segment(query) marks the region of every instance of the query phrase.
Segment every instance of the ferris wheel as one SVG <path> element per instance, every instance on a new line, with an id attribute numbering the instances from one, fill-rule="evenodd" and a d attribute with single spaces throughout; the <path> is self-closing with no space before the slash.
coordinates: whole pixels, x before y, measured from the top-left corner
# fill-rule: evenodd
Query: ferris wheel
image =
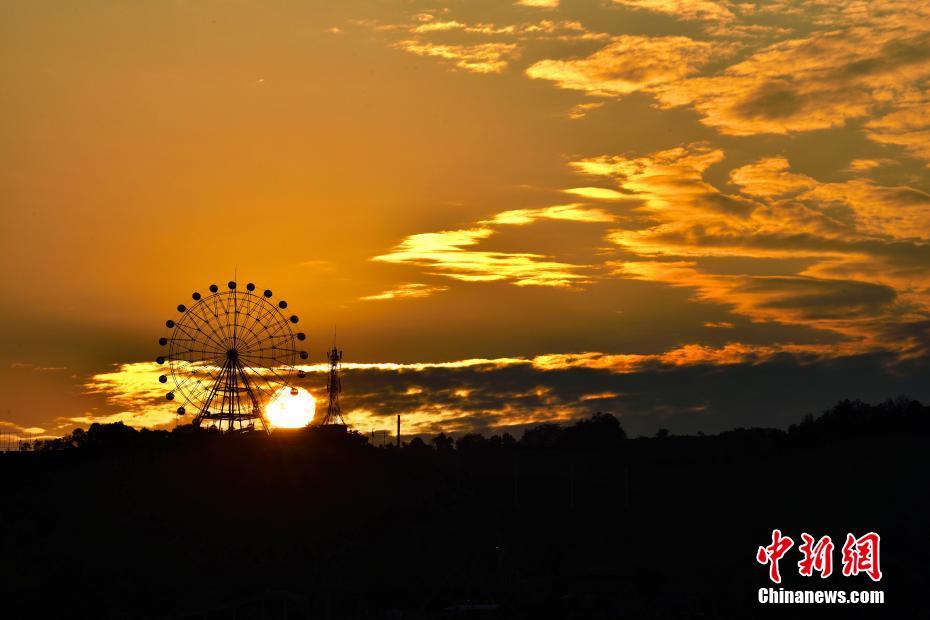
<path id="1" fill-rule="evenodd" d="M 177 305 L 178 317 L 165 321 L 170 334 L 158 340 L 164 351 L 156 360 L 159 365 L 167 365 L 167 370 L 158 377 L 162 384 L 172 383 L 166 395 L 167 401 L 184 401 L 177 409 L 178 415 L 195 414 L 193 425 L 230 430 L 253 430 L 259 425 L 267 431 L 268 425 L 262 411 L 269 401 L 288 393 L 297 393 L 291 382 L 306 375 L 295 367 L 299 360 L 307 360 L 307 352 L 298 348 L 307 335 L 291 328 L 299 322 L 298 316 L 284 313 L 288 306 L 285 300 L 272 301 L 273 291 L 256 292 L 255 284 L 249 283 L 242 290 L 231 280 L 224 291 L 212 283 L 206 296 L 194 291 L 191 306 Z"/>

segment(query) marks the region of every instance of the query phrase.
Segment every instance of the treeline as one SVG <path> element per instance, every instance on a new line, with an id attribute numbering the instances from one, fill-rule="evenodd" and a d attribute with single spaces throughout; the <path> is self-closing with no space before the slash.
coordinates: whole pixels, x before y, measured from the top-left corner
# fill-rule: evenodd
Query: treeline
<path id="1" fill-rule="evenodd" d="M 651 438 L 629 439 L 617 417 L 608 413 L 598 413 L 570 424 L 543 423 L 526 429 L 519 440 L 508 432 L 487 436 L 477 433 L 468 433 L 457 438 L 441 433 L 431 438 L 415 437 L 402 444 L 402 451 L 414 453 L 434 452 L 440 453 L 527 449 L 551 449 L 593 451 L 612 450 L 626 445 L 642 447 L 644 443 L 659 449 L 664 445 L 684 450 L 697 444 L 741 445 L 763 453 L 789 445 L 804 445 L 821 440 L 897 434 L 930 434 L 930 408 L 915 400 L 902 396 L 876 405 L 856 400 L 843 400 L 816 416 L 809 413 L 786 430 L 771 428 L 738 428 L 715 435 L 677 436 L 662 428 Z M 60 438 L 21 443 L 22 451 L 55 452 L 66 450 L 147 447 L 205 441 L 217 441 L 229 436 L 214 429 L 199 429 L 189 425 L 180 426 L 172 430 L 137 430 L 122 423 L 102 424 L 94 423 L 87 429 L 79 428 Z M 349 430 L 344 436 L 336 436 L 335 445 L 369 445 L 367 436 Z M 389 451 L 398 449 L 392 441 L 378 448 Z"/>
<path id="2" fill-rule="evenodd" d="M 842 537 L 848 532 L 880 532 L 885 581 L 836 576 L 816 585 L 783 560 L 785 589 L 884 589 L 889 602 L 878 610 L 885 618 L 924 617 L 930 575 L 920 547 L 930 515 L 930 499 L 923 491 L 930 469 L 924 452 L 930 430 L 930 408 L 905 397 L 878 404 L 844 401 L 787 429 L 744 428 L 713 435 L 676 435 L 662 430 L 651 437 L 628 438 L 618 417 L 604 413 L 564 424 L 540 424 L 518 434 L 412 437 L 401 445 L 373 446 L 365 435 L 322 428 L 288 432 L 229 434 L 183 426 L 171 431 L 135 430 L 121 424 L 97 424 L 33 446 L 37 453 L 1 455 L 0 472 L 5 498 L 0 504 L 0 546 L 11 561 L 0 563 L 0 591 L 7 617 L 179 618 L 329 618 L 368 620 L 420 620 L 472 618 L 587 620 L 626 618 L 768 618 L 756 599 L 757 589 L 772 585 L 755 555 L 777 527 L 797 540 L 801 532 Z M 831 610 L 817 605 L 809 611 L 820 619 Z"/>

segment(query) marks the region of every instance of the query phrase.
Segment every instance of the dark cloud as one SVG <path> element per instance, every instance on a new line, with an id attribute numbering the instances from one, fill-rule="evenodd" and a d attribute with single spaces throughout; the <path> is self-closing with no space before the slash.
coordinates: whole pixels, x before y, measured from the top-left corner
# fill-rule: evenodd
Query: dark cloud
<path id="1" fill-rule="evenodd" d="M 402 414 L 406 428 L 415 423 L 420 433 L 455 432 L 520 432 L 529 425 L 545 421 L 569 420 L 598 411 L 614 413 L 632 435 L 652 434 L 661 426 L 680 433 L 714 432 L 742 426 L 785 426 L 797 422 L 806 412 L 817 411 L 842 398 L 859 398 L 875 402 L 904 393 L 917 398 L 930 399 L 930 388 L 923 379 L 930 367 L 925 359 L 897 363 L 890 354 L 874 354 L 828 360 L 786 354 L 758 364 L 702 365 L 671 367 L 658 364 L 638 372 L 622 374 L 587 368 L 545 371 L 526 365 L 484 370 L 474 368 L 432 369 L 410 373 L 397 373 L 374 370 L 354 370 L 344 373 L 344 406 L 361 431 L 393 428 L 395 414 Z M 309 376 L 306 385 L 320 395 L 322 376 Z M 365 417 L 353 416 L 352 409 L 366 411 Z"/>
<path id="2" fill-rule="evenodd" d="M 735 294 L 744 293 L 757 295 L 766 300 L 758 303 L 760 308 L 774 308 L 800 311 L 805 318 L 815 319 L 848 317 L 853 318 L 876 314 L 882 311 L 883 307 L 896 299 L 896 293 L 892 287 L 852 280 L 828 280 L 800 277 L 762 277 L 745 279 L 745 284 L 733 290 Z"/>
<path id="3" fill-rule="evenodd" d="M 789 81 L 781 80 L 764 83 L 756 88 L 730 109 L 739 117 L 747 119 L 765 119 L 769 120 L 790 118 L 798 114 L 804 107 L 814 102 L 805 102 L 803 97 L 799 95 L 796 89 Z"/>

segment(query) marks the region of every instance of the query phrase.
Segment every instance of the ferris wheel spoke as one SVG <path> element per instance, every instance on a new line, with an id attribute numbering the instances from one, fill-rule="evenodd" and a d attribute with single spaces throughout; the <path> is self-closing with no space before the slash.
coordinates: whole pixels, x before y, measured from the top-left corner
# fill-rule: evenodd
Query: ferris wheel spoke
<path id="1" fill-rule="evenodd" d="M 240 340 L 242 344 L 242 350 L 247 353 L 261 348 L 261 340 L 259 334 L 255 333 L 250 330 L 246 330 L 245 337 Z"/>
<path id="2" fill-rule="evenodd" d="M 261 377 L 270 383 L 267 373 L 274 377 L 276 383 L 277 383 L 281 386 L 285 386 L 289 384 L 288 380 L 280 375 L 275 371 L 268 367 L 263 368 L 268 373 L 259 371 L 254 368 L 248 371 L 253 374 Z"/>
<path id="3" fill-rule="evenodd" d="M 274 354 L 275 353 L 264 354 L 260 352 L 250 354 L 249 358 L 258 362 L 263 362 L 258 366 L 267 367 L 289 365 L 293 365 L 291 359 L 287 357 Z"/>
<path id="4" fill-rule="evenodd" d="M 189 314 L 184 318 L 189 318 L 196 332 L 187 332 L 197 339 L 197 341 L 202 341 L 205 345 L 207 340 L 219 351 L 223 351 L 227 350 L 223 343 L 215 336 L 212 329 L 210 329 L 209 320 L 199 313 L 199 307 L 205 302 L 201 301 L 189 310 Z M 178 324 L 178 328 L 187 323 L 183 318 Z M 197 338 L 195 334 L 202 334 L 203 338 Z"/>
<path id="5" fill-rule="evenodd" d="M 267 330 L 271 324 L 279 325 L 283 320 L 283 319 L 275 307 L 270 304 L 263 304 L 258 306 L 255 313 L 253 313 L 252 324 L 262 326 Z"/>
<path id="6" fill-rule="evenodd" d="M 239 332 L 242 339 L 242 349 L 246 351 L 253 351 L 261 349 L 266 338 L 268 337 L 263 335 L 261 331 L 256 331 L 250 328 L 246 328 L 243 336 L 243 332 Z"/>
<path id="7" fill-rule="evenodd" d="M 224 352 L 230 348 L 224 334 L 219 333 L 215 330 L 209 317 L 211 313 L 209 308 L 206 304 L 206 300 L 202 300 L 191 309 L 196 320 L 199 319 L 198 330 L 206 335 Z"/>
<path id="8" fill-rule="evenodd" d="M 254 349 L 260 342 L 260 335 L 254 331 L 251 327 L 241 327 L 239 334 L 239 342 L 242 349 L 246 351 Z"/>
<path id="9" fill-rule="evenodd" d="M 278 326 L 285 321 L 276 307 L 259 298 L 260 304 L 256 304 L 256 311 L 250 313 L 252 317 L 252 325 L 261 325 L 267 329 L 271 323 Z"/>
<path id="10" fill-rule="evenodd" d="M 221 304 L 222 299 L 222 294 L 217 293 L 208 298 L 211 299 L 213 304 L 213 308 L 212 313 L 216 323 L 216 330 L 221 333 L 224 344 L 229 349 L 229 336 L 225 327 L 225 304 Z M 222 306 L 224 316 L 221 320 L 219 310 Z"/>
<path id="11" fill-rule="evenodd" d="M 209 370 L 204 368 L 200 360 L 193 362 L 186 360 L 178 360 L 183 363 L 180 363 L 170 366 L 176 373 L 183 373 L 197 379 L 205 377 L 211 377 L 214 373 Z"/>
<path id="12" fill-rule="evenodd" d="M 262 394 L 266 392 L 269 394 L 268 398 L 272 398 L 273 394 L 280 390 L 282 387 L 277 387 L 269 381 L 266 377 L 259 373 L 250 373 L 243 368 L 243 377 L 245 381 L 250 381 L 254 384 L 255 390 Z M 268 389 L 266 390 L 258 383 L 258 379 L 264 382 Z"/>
<path id="13" fill-rule="evenodd" d="M 252 380 L 255 384 L 257 390 L 264 394 L 268 395 L 262 399 L 272 399 L 276 393 L 287 387 L 287 385 L 274 383 L 270 381 L 268 377 L 261 373 L 253 373 L 246 374 L 247 377 L 252 377 Z M 261 387 L 259 381 L 264 382 L 268 389 Z"/>
<path id="14" fill-rule="evenodd" d="M 274 347 L 275 350 L 279 351 L 283 351 L 289 353 L 298 354 L 302 352 L 301 350 L 285 347 L 280 346 L 278 347 Z"/>
<path id="15" fill-rule="evenodd" d="M 255 343 L 259 343 L 268 336 L 262 335 L 262 331 L 268 331 L 269 324 L 277 322 L 273 307 L 271 309 L 258 306 L 250 313 L 250 319 L 246 324 L 246 329 L 254 336 L 253 349 Z M 268 306 L 268 304 L 263 305 Z"/>
<path id="16" fill-rule="evenodd" d="M 238 336 L 237 332 L 238 322 L 238 309 L 237 294 L 236 289 L 232 289 L 233 315 L 232 338 L 233 349 L 237 347 L 237 340 Z"/>
<path id="17" fill-rule="evenodd" d="M 183 394 L 188 403 L 200 407 L 203 401 L 203 394 L 206 390 L 205 385 L 198 380 L 193 383 L 189 380 L 185 380 L 176 386 L 176 389 Z"/>
<path id="18" fill-rule="evenodd" d="M 219 318 L 223 323 L 227 337 L 227 341 L 230 345 L 230 348 L 235 348 L 235 340 L 233 331 L 233 327 L 230 323 L 230 312 L 228 304 L 227 306 L 228 293 L 223 293 L 219 301 L 223 310 L 223 316 Z"/>
<path id="19" fill-rule="evenodd" d="M 188 377 L 175 384 L 177 389 L 191 393 L 195 387 L 200 387 L 202 390 L 203 382 L 199 377 Z"/>
<path id="20" fill-rule="evenodd" d="M 273 366 L 257 366 L 253 364 L 251 365 L 247 365 L 246 368 L 250 368 L 254 374 L 264 377 L 263 373 L 259 372 L 254 369 L 261 368 L 269 372 L 277 378 L 279 382 L 283 385 L 287 385 L 289 383 L 288 380 L 282 377 L 275 371 Z M 247 362 L 250 358 L 246 357 Z"/>
<path id="21" fill-rule="evenodd" d="M 172 360 L 181 360 L 192 364 L 199 363 L 211 362 L 215 365 L 216 363 L 224 358 L 226 354 L 215 351 L 207 351 L 203 349 L 185 349 L 174 351 L 170 358 Z"/>
<path id="22" fill-rule="evenodd" d="M 197 333 L 203 334 L 217 350 L 224 352 L 228 349 L 225 342 L 219 338 L 217 336 L 210 323 L 209 319 L 197 313 L 192 315 L 192 322 L 194 322 Z"/>
<path id="23" fill-rule="evenodd" d="M 218 345 L 207 341 L 212 340 L 212 336 L 207 333 L 201 331 L 200 333 L 204 333 L 205 338 L 196 338 L 196 332 L 190 332 L 187 328 L 186 324 L 182 321 L 176 325 L 176 330 L 182 331 L 182 332 L 189 337 L 185 340 L 189 340 L 195 343 L 203 345 L 204 349 L 208 344 L 211 346 L 211 350 L 218 352 L 221 350 Z M 181 341 L 186 339 L 177 339 Z"/>
<path id="24" fill-rule="evenodd" d="M 268 399 L 273 398 L 273 396 L 283 389 L 287 388 L 290 384 L 263 373 L 250 373 L 248 376 L 257 383 L 259 381 L 263 382 L 267 387 L 263 388 L 259 385 L 261 392 L 268 395 L 264 398 Z"/>
<path id="25" fill-rule="evenodd" d="M 198 408 L 202 408 L 205 405 L 209 388 L 201 383 L 187 388 L 178 388 L 185 396 L 188 403 Z"/>
<path id="26" fill-rule="evenodd" d="M 277 340 L 284 341 L 288 339 L 293 339 L 293 335 L 288 328 L 284 333 L 279 333 L 283 327 L 278 324 L 276 331 L 272 332 L 266 327 L 264 331 L 266 331 L 268 335 L 262 336 L 256 331 L 256 337 L 259 342 L 270 342 L 273 348 Z M 267 347 L 260 347 L 263 349 Z"/>

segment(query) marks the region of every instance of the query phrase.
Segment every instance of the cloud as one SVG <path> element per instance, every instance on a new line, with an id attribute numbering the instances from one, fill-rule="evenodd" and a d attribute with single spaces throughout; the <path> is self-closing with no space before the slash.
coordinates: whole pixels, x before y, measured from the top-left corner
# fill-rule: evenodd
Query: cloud
<path id="1" fill-rule="evenodd" d="M 604 47 L 586 56 L 563 56 L 562 48 L 554 47 L 524 70 L 528 78 L 552 81 L 556 86 L 600 97 L 622 97 L 638 91 L 651 95 L 661 110 L 686 106 L 696 110 L 702 123 L 726 135 L 784 134 L 840 128 L 855 122 L 866 123 L 865 135 L 879 144 L 900 146 L 913 156 L 930 162 L 925 94 L 930 83 L 930 10 L 924 4 L 897 0 L 878 0 L 869 3 L 785 2 L 756 4 L 711 0 L 613 0 L 614 5 L 700 24 L 701 35 L 623 33 L 612 35 L 592 30 L 579 22 L 544 20 L 520 23 L 470 22 L 452 17 L 447 9 L 440 19 L 431 13 L 421 14 L 408 23 L 368 24 L 378 31 L 404 33 L 392 45 L 408 52 L 452 61 L 457 68 L 480 73 L 501 73 L 517 56 L 533 54 L 533 41 L 607 41 Z M 578 120 L 594 109 L 592 104 L 577 104 L 566 115 Z"/>
<path id="2" fill-rule="evenodd" d="M 467 27 L 464 23 L 453 20 L 447 21 L 437 21 L 429 20 L 413 28 L 413 31 L 417 33 L 455 30 L 463 29 Z"/>
<path id="3" fill-rule="evenodd" d="M 362 300 L 385 300 L 400 299 L 423 298 L 429 297 L 437 293 L 448 290 L 448 287 L 442 286 L 434 286 L 421 283 L 406 283 L 378 294 L 361 297 Z"/>
<path id="4" fill-rule="evenodd" d="M 604 200 L 613 200 L 622 199 L 626 197 L 625 195 L 612 189 L 596 187 L 580 187 L 576 188 L 571 188 L 563 190 L 564 192 L 591 199 Z"/>
<path id="5" fill-rule="evenodd" d="M 11 362 L 9 366 L 10 369 L 27 369 L 36 372 L 57 372 L 67 370 L 68 366 L 37 366 L 33 363 L 19 362 Z"/>
<path id="6" fill-rule="evenodd" d="M 482 43 L 469 45 L 457 44 L 437 44 L 422 40 L 403 40 L 393 45 L 399 49 L 418 55 L 436 57 L 453 61 L 456 67 L 475 73 L 499 73 L 505 69 L 511 56 L 515 53 L 517 46 L 511 43 Z"/>
<path id="7" fill-rule="evenodd" d="M 568 117 L 573 120 L 580 120 L 584 118 L 592 111 L 600 108 L 604 106 L 605 102 L 592 102 L 590 103 L 585 103 L 577 104 L 570 109 L 568 113 Z"/>
<path id="8" fill-rule="evenodd" d="M 747 58 L 726 68 L 720 74 L 688 78 L 655 85 L 651 90 L 665 109 L 688 104 L 700 113 L 703 123 L 729 135 L 780 134 L 841 127 L 851 120 L 861 118 L 905 96 L 930 76 L 930 34 L 923 32 L 909 33 L 898 28 L 884 29 L 866 23 L 781 41 L 758 50 Z M 875 135 L 882 135 L 881 127 L 875 127 Z"/>
<path id="9" fill-rule="evenodd" d="M 525 70 L 530 78 L 554 81 L 559 88 L 583 91 L 590 95 L 605 96 L 625 95 L 645 88 L 676 81 L 697 71 L 699 67 L 729 51 L 729 45 L 694 40 L 683 36 L 652 37 L 632 35 L 621 35 L 615 37 L 603 48 L 586 57 L 565 60 L 549 59 L 538 61 Z"/>
<path id="10" fill-rule="evenodd" d="M 562 421 L 575 418 L 626 394 L 612 378 L 666 372 L 689 367 L 725 367 L 763 364 L 790 357 L 805 365 L 843 355 L 842 349 L 832 345 L 787 345 L 767 346 L 733 343 L 718 347 L 690 344 L 653 354 L 623 354 L 600 352 L 561 353 L 522 357 L 405 363 L 379 362 L 343 363 L 345 390 L 343 404 L 348 419 L 359 430 L 382 428 L 394 415 L 402 414 L 406 433 L 467 432 L 515 427 L 546 421 Z M 162 428 L 175 421 L 174 404 L 165 402 L 157 377 L 164 369 L 152 361 L 122 364 L 112 371 L 95 375 L 88 381 L 87 390 L 104 396 L 109 409 L 57 420 L 58 428 L 77 425 L 122 422 L 138 428 Z M 328 364 L 301 365 L 307 376 L 294 382 L 320 398 L 325 397 L 324 378 L 329 371 Z"/>
<path id="11" fill-rule="evenodd" d="M 34 426 L 26 427 L 11 421 L 0 420 L 0 445 L 0 449 L 6 449 L 17 450 L 20 441 L 45 438 L 46 429 L 41 427 Z"/>
<path id="12" fill-rule="evenodd" d="M 692 219 L 707 216 L 719 222 L 721 213 L 737 217 L 745 215 L 757 206 L 748 199 L 723 194 L 715 187 L 704 181 L 703 174 L 709 167 L 722 161 L 724 157 L 723 151 L 702 143 L 698 143 L 657 152 L 644 157 L 606 156 L 586 158 L 571 162 L 571 167 L 584 174 L 615 178 L 628 199 L 640 200 L 640 210 L 671 220 L 683 215 Z"/>
<path id="13" fill-rule="evenodd" d="M 376 256 L 372 260 L 389 263 L 415 265 L 423 268 L 429 273 L 462 281 L 475 282 L 505 281 L 520 286 L 570 287 L 590 281 L 590 265 L 562 262 L 537 253 L 476 250 L 480 243 L 495 235 L 501 226 L 525 226 L 542 220 L 583 223 L 609 223 L 614 221 L 615 215 L 601 208 L 574 203 L 537 208 L 519 209 L 498 212 L 488 219 L 477 221 L 472 228 L 410 235 L 388 253 Z"/>
<path id="14" fill-rule="evenodd" d="M 517 0 L 516 4 L 524 6 L 542 8 L 555 8 L 559 7 L 560 0 Z"/>
<path id="15" fill-rule="evenodd" d="M 930 317 L 930 277 L 924 269 L 930 256 L 930 195 L 913 188 L 881 185 L 865 178 L 824 184 L 810 176 L 792 172 L 787 158 L 769 156 L 730 171 L 729 180 L 740 192 L 728 195 L 703 178 L 707 169 L 724 161 L 723 151 L 698 143 L 637 157 L 601 156 L 571 162 L 580 173 L 613 179 L 621 191 L 639 204 L 632 209 L 643 216 L 639 219 L 624 218 L 607 238 L 621 248 L 626 258 L 610 263 L 616 276 L 695 289 L 695 301 L 720 305 L 753 321 L 805 326 L 836 336 L 861 351 L 890 350 L 906 357 L 928 346 L 919 326 Z M 737 258 L 746 269 L 746 259 L 784 260 L 783 273 L 773 275 L 739 271 Z M 892 324 L 912 326 L 890 338 L 887 326 Z M 715 271 L 722 259 L 731 260 L 725 272 Z"/>
<path id="16" fill-rule="evenodd" d="M 616 4 L 638 9 L 666 14 L 684 20 L 711 20 L 728 22 L 734 19 L 734 15 L 727 6 L 727 2 L 716 2 L 712 0 L 611 0 Z"/>
<path id="17" fill-rule="evenodd" d="M 789 172 L 790 164 L 786 158 L 778 156 L 765 158 L 732 171 L 730 175 L 731 182 L 740 186 L 742 192 L 747 195 L 763 197 L 783 196 L 789 194 L 811 189 L 816 186 L 816 182 L 811 178 L 805 175 L 793 174 Z"/>
<path id="18" fill-rule="evenodd" d="M 135 427 L 153 428 L 166 426 L 174 422 L 177 416 L 174 411 L 177 407 L 165 400 L 165 388 L 158 380 L 159 375 L 164 374 L 165 368 L 153 362 L 137 362 L 118 365 L 113 371 L 93 375 L 85 384 L 85 391 L 89 394 L 98 394 L 104 396 L 108 405 L 114 410 L 107 413 L 89 412 L 84 415 L 66 418 L 60 421 L 74 424 L 108 423 L 122 422 Z"/>
<path id="19" fill-rule="evenodd" d="M 767 276 L 711 274 L 699 270 L 694 262 L 682 261 L 633 261 L 616 264 L 616 274 L 625 277 L 668 283 L 674 286 L 695 288 L 697 300 L 730 306 L 733 312 L 757 322 L 772 322 L 810 326 L 858 337 L 855 349 L 876 347 L 879 343 L 873 341 L 865 344 L 858 341 L 864 324 L 883 318 L 890 305 L 896 298 L 895 290 L 887 286 L 854 280 L 826 279 L 800 275 L 794 276 Z M 850 348 L 845 353 L 852 353 L 854 349 Z"/>
<path id="20" fill-rule="evenodd" d="M 659 359 L 650 359 L 629 372 L 614 372 L 626 362 L 601 353 L 551 356 L 551 368 L 525 364 L 501 366 L 490 371 L 476 368 L 426 369 L 415 374 L 397 374 L 374 371 L 351 371 L 344 374 L 345 400 L 349 422 L 362 431 L 394 428 L 394 416 L 401 414 L 403 435 L 444 433 L 518 433 L 529 424 L 566 421 L 599 411 L 613 412 L 630 434 L 651 433 L 661 426 L 693 432 L 709 432 L 746 425 L 783 426 L 797 422 L 804 408 L 797 401 L 800 392 L 823 408 L 835 401 L 835 393 L 884 399 L 885 393 L 875 394 L 875 377 L 897 376 L 893 387 L 903 389 L 919 384 L 920 365 L 910 365 L 889 376 L 881 356 L 836 357 L 808 351 L 760 350 L 744 345 L 712 348 L 682 347 Z"/>
<path id="21" fill-rule="evenodd" d="M 590 31 L 578 21 L 545 19 L 526 22 L 496 23 L 492 21 L 473 22 L 456 19 L 449 16 L 449 10 L 444 10 L 440 19 L 432 12 L 415 14 L 408 22 L 386 23 L 371 19 L 351 20 L 352 24 L 378 32 L 394 40 L 388 44 L 396 49 L 421 56 L 430 57 L 452 62 L 455 67 L 472 73 L 487 74 L 502 73 L 532 42 L 547 41 L 571 42 L 580 41 L 599 41 L 610 37 L 605 33 Z M 557 3 L 533 5 L 556 7 Z"/>
<path id="22" fill-rule="evenodd" d="M 614 215 L 600 208 L 588 207 L 578 204 L 569 204 L 533 209 L 522 209 L 499 212 L 487 220 L 482 220 L 479 224 L 500 225 L 522 225 L 531 224 L 541 220 L 556 220 L 589 223 L 607 223 L 616 220 Z M 578 188 L 582 190 L 598 190 L 605 193 L 598 196 L 589 197 L 614 197 L 616 192 L 600 188 Z M 565 190 L 569 192 L 584 195 L 584 191 Z"/>
<path id="23" fill-rule="evenodd" d="M 737 191 L 725 192 L 704 177 L 712 167 L 724 165 L 725 152 L 706 143 L 696 143 L 639 156 L 607 155 L 579 159 L 569 164 L 578 173 L 612 181 L 616 188 L 585 186 L 562 190 L 590 200 L 610 200 L 617 211 L 581 204 L 503 211 L 466 229 L 410 235 L 390 252 L 374 260 L 420 266 L 429 273 L 467 281 L 506 281 L 517 285 L 576 286 L 609 277 L 649 281 L 693 289 L 695 302 L 714 304 L 751 321 L 802 327 L 821 333 L 820 337 L 845 343 L 834 355 L 883 350 L 911 356 L 927 344 L 922 336 L 904 329 L 895 340 L 883 326 L 890 322 L 916 327 L 930 316 L 930 274 L 925 273 L 925 261 L 930 251 L 930 195 L 909 187 L 885 186 L 862 178 L 826 183 L 794 170 L 785 156 L 764 157 L 730 170 L 728 180 Z M 579 265 L 536 254 L 482 250 L 478 246 L 504 226 L 527 226 L 543 220 L 606 224 L 605 237 L 622 251 L 622 260 L 599 258 L 596 264 Z M 754 274 L 730 265 L 721 273 L 711 260 L 784 260 L 783 271 L 775 274 Z"/>
<path id="24" fill-rule="evenodd" d="M 533 367 L 542 370 L 561 370 L 580 368 L 604 370 L 619 374 L 641 372 L 645 369 L 699 365 L 721 366 L 750 363 L 760 363 L 783 354 L 819 357 L 834 357 L 846 353 L 834 345 L 755 345 L 740 343 L 730 343 L 720 347 L 697 344 L 687 344 L 658 354 L 612 354 L 597 352 L 540 355 L 533 358 Z"/>
<path id="25" fill-rule="evenodd" d="M 372 260 L 383 262 L 421 266 L 434 273 L 458 280 L 473 282 L 508 281 L 519 286 L 542 286 L 565 287 L 585 280 L 585 276 L 579 273 L 585 266 L 550 260 L 540 254 L 474 250 L 469 248 L 493 235 L 495 231 L 489 227 L 476 228 L 410 235 L 387 254 L 376 256 Z"/>
<path id="26" fill-rule="evenodd" d="M 597 400 L 614 399 L 620 395 L 614 392 L 607 391 L 598 393 L 584 394 L 580 397 L 580 400 L 585 401 L 593 401 Z"/>
<path id="27" fill-rule="evenodd" d="M 867 172 L 880 167 L 889 165 L 894 163 L 894 160 L 884 158 L 882 159 L 856 159 L 851 161 L 847 168 L 847 171 L 855 173 Z"/>
<path id="28" fill-rule="evenodd" d="M 930 99 L 923 88 L 919 95 L 901 103 L 898 109 L 866 123 L 867 134 L 869 138 L 878 143 L 901 146 L 913 156 L 927 161 L 930 167 Z M 925 83 L 924 89 L 930 85 Z"/>

